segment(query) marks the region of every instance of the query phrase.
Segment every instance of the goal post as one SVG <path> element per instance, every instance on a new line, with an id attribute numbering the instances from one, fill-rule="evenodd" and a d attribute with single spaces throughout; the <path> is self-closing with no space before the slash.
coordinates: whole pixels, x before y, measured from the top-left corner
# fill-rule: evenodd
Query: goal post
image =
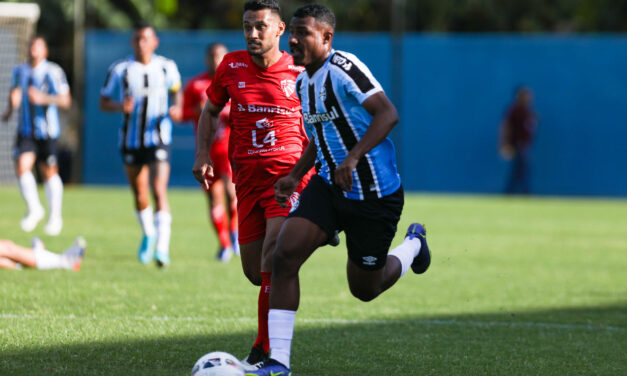
<path id="1" fill-rule="evenodd" d="M 28 45 L 35 32 L 36 26 L 40 13 L 39 5 L 31 3 L 16 3 L 0 2 L 0 115 L 7 109 L 11 78 L 12 68 L 19 63 L 26 61 L 28 54 Z M 16 182 L 13 164 L 12 153 L 19 111 L 14 111 L 8 122 L 4 122 L 0 118 L 0 184 L 7 184 Z"/>

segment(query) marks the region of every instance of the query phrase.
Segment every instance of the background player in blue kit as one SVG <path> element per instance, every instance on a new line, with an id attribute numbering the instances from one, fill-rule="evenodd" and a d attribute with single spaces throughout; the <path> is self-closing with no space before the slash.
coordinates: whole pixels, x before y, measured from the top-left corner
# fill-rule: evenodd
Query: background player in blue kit
<path id="1" fill-rule="evenodd" d="M 154 53 L 160 42 L 153 27 L 147 24 L 141 24 L 135 27 L 131 42 L 134 51 L 133 55 L 113 63 L 108 72 L 105 84 L 101 91 L 100 107 L 103 111 L 124 113 L 123 120 L 120 132 L 120 146 L 126 175 L 134 195 L 137 217 L 143 232 L 143 236 L 138 252 L 139 262 L 148 263 L 154 259 L 160 267 L 170 265 L 169 248 L 171 229 L 171 217 L 167 191 L 170 169 L 169 158 L 172 133 L 172 121 L 180 121 L 182 117 L 181 77 L 175 62 Z M 149 188 L 151 186 L 156 208 L 155 213 L 150 205 Z"/>
<path id="2" fill-rule="evenodd" d="M 8 107 L 3 115 L 3 120 L 7 121 L 14 109 L 19 108 L 18 129 L 14 152 L 15 166 L 20 191 L 27 205 L 27 213 L 19 224 L 25 232 L 33 231 L 44 215 L 44 210 L 38 197 L 36 180 L 31 171 L 36 161 L 44 181 L 44 185 L 49 211 L 49 217 L 44 229 L 46 234 L 56 236 L 62 231 L 62 209 L 63 183 L 58 173 L 57 154 L 57 140 L 60 134 L 60 126 L 58 108 L 69 109 L 71 105 L 70 89 L 64 72 L 60 66 L 47 60 L 48 48 L 46 41 L 41 37 L 34 37 L 29 46 L 29 61 L 14 68 L 12 73 L 11 88 Z"/>
<path id="3" fill-rule="evenodd" d="M 317 171 L 301 195 L 299 205 L 293 205 L 292 211 L 281 229 L 273 257 L 273 272 L 270 297 L 269 330 L 271 356 L 258 371 L 251 371 L 246 375 L 289 375 L 291 343 L 295 316 L 299 301 L 299 269 L 312 253 L 331 238 L 338 229 L 345 232 L 349 258 L 347 268 L 347 277 L 352 295 L 363 301 L 370 301 L 394 284 L 410 267 L 418 274 L 425 272 L 430 263 L 430 254 L 426 241 L 426 232 L 422 225 L 416 223 L 411 225 L 402 244 L 388 252 L 402 211 L 404 196 L 396 166 L 394 146 L 387 136 L 398 120 L 397 111 L 367 67 L 352 54 L 331 49 L 336 21 L 333 13 L 323 5 L 311 4 L 298 9 L 291 20 L 289 44 L 295 63 L 306 67 L 306 71 L 300 74 L 296 82 L 296 90 L 301 101 L 304 122 L 314 135 L 315 142 L 310 143 L 299 161 L 290 173 L 275 184 L 276 199 L 280 203 L 286 202 L 302 176 L 315 164 Z"/>

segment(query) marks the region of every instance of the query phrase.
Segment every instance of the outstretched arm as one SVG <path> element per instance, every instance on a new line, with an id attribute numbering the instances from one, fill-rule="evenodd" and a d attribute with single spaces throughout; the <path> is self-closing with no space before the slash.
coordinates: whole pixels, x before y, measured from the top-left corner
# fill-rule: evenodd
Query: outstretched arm
<path id="1" fill-rule="evenodd" d="M 367 130 L 361 140 L 351 149 L 343 162 L 339 165 L 335 171 L 335 183 L 341 188 L 346 191 L 351 191 L 353 183 L 352 173 L 355 169 L 361 157 L 383 141 L 398 121 L 398 114 L 395 107 L 386 96 L 384 92 L 378 92 L 364 101 L 362 105 L 373 117 Z"/>

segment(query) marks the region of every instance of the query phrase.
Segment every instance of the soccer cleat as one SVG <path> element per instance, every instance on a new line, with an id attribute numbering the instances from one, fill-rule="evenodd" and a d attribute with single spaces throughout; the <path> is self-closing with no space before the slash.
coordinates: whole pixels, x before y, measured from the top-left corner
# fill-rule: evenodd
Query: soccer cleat
<path id="1" fill-rule="evenodd" d="M 156 236 L 148 236 L 144 235 L 141 242 L 140 246 L 138 250 L 138 258 L 141 263 L 146 264 L 150 263 L 153 259 L 155 251 L 156 243 Z"/>
<path id="2" fill-rule="evenodd" d="M 228 263 L 233 255 L 235 253 L 234 252 L 233 248 L 229 247 L 225 248 L 221 248 L 216 255 L 216 259 L 224 263 Z"/>
<path id="3" fill-rule="evenodd" d="M 87 243 L 83 237 L 79 236 L 75 240 L 73 244 L 63 253 L 63 257 L 65 257 L 68 262 L 68 267 L 76 271 L 80 270 L 80 267 L 86 251 L 86 247 Z"/>
<path id="4" fill-rule="evenodd" d="M 32 232 L 44 216 L 44 211 L 41 207 L 36 210 L 30 211 L 24 216 L 20 222 L 21 229 L 25 232 Z"/>
<path id="5" fill-rule="evenodd" d="M 41 250 L 45 249 L 44 243 L 43 242 L 40 238 L 36 237 L 33 237 L 31 240 L 31 248 L 34 250 Z"/>
<path id="6" fill-rule="evenodd" d="M 157 250 L 155 254 L 155 259 L 156 263 L 159 268 L 163 268 L 168 266 L 170 265 L 170 261 L 169 252 L 162 252 Z"/>
<path id="7" fill-rule="evenodd" d="M 264 362 L 261 367 L 256 370 L 247 371 L 245 375 L 248 376 L 291 376 L 292 374 L 290 370 L 281 363 L 274 359 L 270 358 Z"/>
<path id="8" fill-rule="evenodd" d="M 61 218 L 56 218 L 52 219 L 52 218 L 47 221 L 47 222 L 44 227 L 44 231 L 47 235 L 52 236 L 56 236 L 60 234 L 63 226 L 63 223 Z"/>
<path id="9" fill-rule="evenodd" d="M 406 234 L 406 238 L 412 239 L 417 238 L 420 240 L 421 246 L 420 250 L 418 254 L 414 259 L 411 265 L 413 272 L 417 274 L 421 274 L 425 272 L 428 268 L 430 264 L 431 259 L 431 255 L 427 244 L 426 235 L 426 230 L 424 226 L 418 223 L 414 223 L 409 226 Z"/>
<path id="10" fill-rule="evenodd" d="M 257 346 L 253 346 L 248 356 L 241 361 L 242 364 L 247 371 L 253 371 L 259 369 L 263 364 L 263 363 L 269 359 L 269 355 L 262 349 L 258 348 Z"/>
<path id="11" fill-rule="evenodd" d="M 240 250 L 238 240 L 238 233 L 237 231 L 233 231 L 231 232 L 230 233 L 230 239 L 233 247 L 233 251 L 235 256 L 240 256 Z"/>

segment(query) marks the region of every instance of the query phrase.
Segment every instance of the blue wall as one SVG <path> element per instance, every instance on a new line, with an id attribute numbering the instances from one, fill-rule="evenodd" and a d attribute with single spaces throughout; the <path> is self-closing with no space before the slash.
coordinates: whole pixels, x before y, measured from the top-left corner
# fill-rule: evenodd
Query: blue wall
<path id="1" fill-rule="evenodd" d="M 401 113 L 401 122 L 394 133 L 403 180 L 407 190 L 493 193 L 502 191 L 508 165 L 498 157 L 497 147 L 499 123 L 517 85 L 524 83 L 534 89 L 536 100 L 535 107 L 540 116 L 537 138 L 533 148 L 532 187 L 535 193 L 549 194 L 627 196 L 627 69 L 627 36 L 477 35 L 451 35 L 409 34 L 402 39 L 402 62 L 392 61 L 392 39 L 386 34 L 339 33 L 335 41 L 335 47 L 353 52 L 368 65 L 391 97 L 397 91 L 401 98 L 393 98 Z M 110 62 L 131 53 L 129 42 L 130 34 L 105 31 L 88 32 L 86 43 L 86 83 L 83 179 L 85 183 L 118 184 L 125 182 L 117 145 L 117 133 L 120 122 L 120 115 L 103 113 L 98 110 L 99 91 Z M 169 32 L 160 34 L 161 44 L 158 52 L 175 60 L 185 81 L 203 69 L 204 46 L 209 42 L 219 40 L 233 50 L 245 48 L 241 32 Z M 190 173 L 193 162 L 193 133 L 190 126 L 181 126 L 174 129 L 172 185 L 195 185 Z M 391 82 L 397 69 L 401 70 L 402 82 Z"/>

